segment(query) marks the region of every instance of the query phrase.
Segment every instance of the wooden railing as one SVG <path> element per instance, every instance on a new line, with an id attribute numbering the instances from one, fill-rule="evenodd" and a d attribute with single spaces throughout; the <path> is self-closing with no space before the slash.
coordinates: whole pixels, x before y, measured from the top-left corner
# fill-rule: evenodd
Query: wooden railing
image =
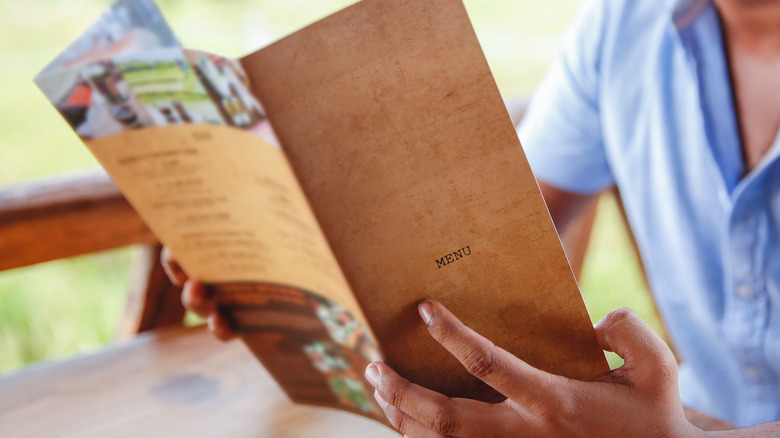
<path id="1" fill-rule="evenodd" d="M 100 171 L 88 171 L 49 178 L 0 189 L 0 271 L 52 260 L 135 244 L 149 244 L 158 241 L 104 172 Z"/>
<path id="2" fill-rule="evenodd" d="M 0 271 L 131 245 L 142 245 L 141 250 L 136 262 L 127 306 L 118 328 L 117 336 L 121 338 L 158 327 L 181 324 L 185 312 L 180 303 L 180 290 L 168 281 L 159 262 L 160 245 L 154 235 L 105 173 L 99 170 L 90 170 L 52 177 L 0 189 Z"/>

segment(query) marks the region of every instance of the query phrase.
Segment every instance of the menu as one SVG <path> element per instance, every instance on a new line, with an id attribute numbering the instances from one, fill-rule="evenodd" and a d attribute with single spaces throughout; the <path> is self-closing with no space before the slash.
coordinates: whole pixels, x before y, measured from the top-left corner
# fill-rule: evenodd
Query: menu
<path id="1" fill-rule="evenodd" d="M 468 325 L 534 366 L 576 379 L 591 379 L 608 369 L 561 245 L 463 6 L 460 0 L 364 0 L 238 60 L 182 47 L 152 0 L 118 0 L 35 78 L 35 82 L 96 157 L 160 241 L 170 248 L 187 274 L 208 284 L 246 344 L 294 402 L 339 408 L 386 422 L 361 374 L 370 360 L 382 359 L 412 381 L 452 396 L 499 402 L 501 395 L 469 374 L 430 337 L 416 313 L 416 303 L 429 297 L 443 302 Z"/>

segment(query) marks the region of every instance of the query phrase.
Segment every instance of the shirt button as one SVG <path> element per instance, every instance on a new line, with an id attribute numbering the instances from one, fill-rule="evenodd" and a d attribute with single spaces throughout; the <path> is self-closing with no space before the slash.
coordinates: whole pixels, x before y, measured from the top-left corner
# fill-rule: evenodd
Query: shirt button
<path id="1" fill-rule="evenodd" d="M 758 381 L 761 377 L 761 371 L 757 366 L 753 365 L 747 365 L 744 369 L 745 376 L 751 381 Z"/>
<path id="2" fill-rule="evenodd" d="M 737 288 L 737 295 L 741 298 L 747 300 L 753 299 L 755 295 L 754 289 L 749 285 L 747 284 L 743 284 Z"/>

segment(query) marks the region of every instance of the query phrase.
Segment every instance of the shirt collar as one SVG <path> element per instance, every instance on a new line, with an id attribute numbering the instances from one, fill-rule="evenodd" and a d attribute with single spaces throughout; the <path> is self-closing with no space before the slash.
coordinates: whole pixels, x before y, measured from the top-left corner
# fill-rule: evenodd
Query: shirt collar
<path id="1" fill-rule="evenodd" d="M 711 0 L 669 0 L 673 21 L 678 30 L 681 30 L 691 24 L 695 19 L 711 2 Z"/>

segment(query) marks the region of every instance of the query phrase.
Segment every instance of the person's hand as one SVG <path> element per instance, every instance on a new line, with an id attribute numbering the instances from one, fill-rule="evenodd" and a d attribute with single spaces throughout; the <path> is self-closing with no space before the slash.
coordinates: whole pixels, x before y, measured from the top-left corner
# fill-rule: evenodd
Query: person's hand
<path id="1" fill-rule="evenodd" d="M 551 374 L 534 368 L 492 343 L 463 324 L 439 302 L 425 301 L 419 305 L 418 310 L 432 337 L 455 356 L 468 371 L 507 397 L 505 402 L 490 404 L 468 399 L 450 398 L 407 381 L 382 362 L 374 362 L 366 368 L 366 379 L 376 387 L 374 395 L 392 425 L 407 437 L 641 437 L 697 437 L 705 434 L 686 420 L 678 393 L 676 360 L 666 344 L 631 309 L 620 309 L 612 312 L 595 326 L 599 344 L 604 350 L 617 352 L 626 362 L 623 366 L 589 382 L 578 381 Z"/>
<path id="2" fill-rule="evenodd" d="M 210 294 L 208 289 L 204 284 L 197 280 L 188 278 L 187 274 L 180 267 L 168 248 L 164 246 L 161 256 L 162 265 L 168 277 L 172 283 L 178 286 L 183 286 L 181 299 L 184 307 L 207 320 L 208 327 L 212 334 L 219 339 L 225 341 L 235 338 L 238 335 L 233 331 L 228 319 L 218 311 L 214 298 Z"/>

